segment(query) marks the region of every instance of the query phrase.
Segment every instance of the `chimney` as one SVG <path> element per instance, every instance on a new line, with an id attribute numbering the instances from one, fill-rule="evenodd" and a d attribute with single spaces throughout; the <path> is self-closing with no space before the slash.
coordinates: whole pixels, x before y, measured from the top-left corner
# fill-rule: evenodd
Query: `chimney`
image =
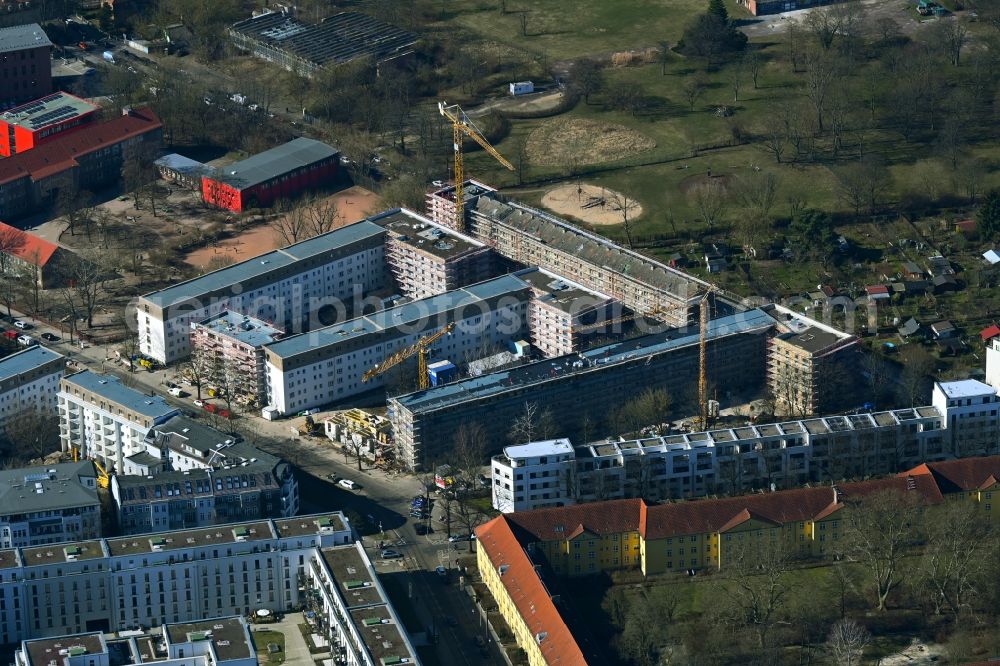
<path id="1" fill-rule="evenodd" d="M 129 116 L 133 115 L 133 111 L 131 106 L 127 105 L 122 108 L 122 115 L 125 116 Z"/>
<path id="2" fill-rule="evenodd" d="M 836 504 L 840 503 L 840 495 L 838 487 L 835 485 L 831 486 L 833 493 L 833 503 Z"/>

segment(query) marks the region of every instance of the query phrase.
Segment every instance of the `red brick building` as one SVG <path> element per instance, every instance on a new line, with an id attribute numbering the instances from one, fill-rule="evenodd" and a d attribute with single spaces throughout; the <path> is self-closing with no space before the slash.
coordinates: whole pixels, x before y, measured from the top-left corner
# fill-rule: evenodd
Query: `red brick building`
<path id="1" fill-rule="evenodd" d="M 54 202 L 62 188 L 69 187 L 93 191 L 115 184 L 120 178 L 124 152 L 130 146 L 144 144 L 153 146 L 158 152 L 162 135 L 162 123 L 150 108 L 127 109 L 122 115 L 102 121 L 90 123 L 86 131 L 71 132 L 31 150 L 0 160 L 0 219 L 9 220 L 40 211 Z"/>
<path id="2" fill-rule="evenodd" d="M 24 152 L 81 127 L 95 118 L 100 110 L 98 106 L 62 91 L 58 91 L 52 94 L 6 111 L 0 114 L 0 155 L 7 157 Z"/>
<path id="3" fill-rule="evenodd" d="M 239 213 L 250 207 L 266 207 L 281 199 L 292 198 L 306 190 L 329 184 L 335 178 L 339 162 L 339 154 L 337 150 L 321 142 L 301 137 L 287 143 L 231 165 L 216 170 L 213 174 L 204 176 L 202 180 L 203 199 L 207 203 Z"/>
<path id="4" fill-rule="evenodd" d="M 27 24 L 0 28 L 0 108 L 7 108 L 32 99 L 37 99 L 52 92 L 51 69 L 51 54 L 52 44 L 43 30 L 37 23 Z"/>

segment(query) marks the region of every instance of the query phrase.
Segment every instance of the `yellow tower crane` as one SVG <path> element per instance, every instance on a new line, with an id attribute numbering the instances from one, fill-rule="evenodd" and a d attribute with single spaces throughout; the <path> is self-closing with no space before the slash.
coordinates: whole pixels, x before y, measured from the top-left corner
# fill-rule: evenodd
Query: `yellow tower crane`
<path id="1" fill-rule="evenodd" d="M 457 105 L 449 105 L 445 102 L 438 102 L 439 113 L 451 122 L 453 131 L 454 167 L 454 181 L 455 211 L 456 215 L 454 228 L 459 231 L 464 231 L 464 176 L 463 153 L 462 145 L 465 137 L 471 138 L 508 170 L 515 171 L 514 166 L 499 153 L 489 142 L 464 111 Z"/>
<path id="2" fill-rule="evenodd" d="M 93 463 L 98 473 L 97 480 L 98 485 L 103 489 L 107 489 L 110 484 L 110 476 L 101 463 L 96 460 L 92 460 Z"/>
<path id="3" fill-rule="evenodd" d="M 428 368 L 428 360 L 430 348 L 435 342 L 453 332 L 455 324 L 450 322 L 448 325 L 433 334 L 423 337 L 413 344 L 394 353 L 364 373 L 361 381 L 366 382 L 401 363 L 415 354 L 418 354 L 418 385 L 420 390 L 430 388 L 430 380 Z"/>

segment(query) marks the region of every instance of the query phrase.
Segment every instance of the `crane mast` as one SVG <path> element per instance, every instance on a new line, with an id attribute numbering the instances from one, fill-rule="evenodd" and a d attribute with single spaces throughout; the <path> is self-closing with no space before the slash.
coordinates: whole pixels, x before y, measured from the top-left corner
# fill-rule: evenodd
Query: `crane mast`
<path id="1" fill-rule="evenodd" d="M 515 171 L 514 166 L 499 153 L 490 143 L 462 109 L 457 105 L 449 105 L 443 101 L 438 103 L 439 111 L 452 125 L 453 132 L 455 217 L 454 229 L 464 232 L 464 179 L 463 142 L 466 137 L 471 138 L 508 170 Z"/>
<path id="2" fill-rule="evenodd" d="M 365 372 L 362 376 L 362 381 L 367 382 L 403 362 L 414 355 L 418 354 L 418 388 L 422 390 L 430 387 L 430 381 L 428 367 L 428 359 L 431 346 L 437 341 L 453 332 L 456 324 L 452 322 L 440 330 L 430 335 L 421 338 L 411 345 L 396 352 Z"/>

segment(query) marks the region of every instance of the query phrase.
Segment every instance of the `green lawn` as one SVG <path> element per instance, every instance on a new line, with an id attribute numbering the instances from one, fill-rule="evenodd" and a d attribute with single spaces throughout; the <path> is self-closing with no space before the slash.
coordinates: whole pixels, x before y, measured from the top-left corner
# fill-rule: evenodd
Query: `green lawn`
<path id="1" fill-rule="evenodd" d="M 284 663 L 285 659 L 285 637 L 281 632 L 270 630 L 255 629 L 251 633 L 255 648 L 262 663 L 277 665 Z M 272 644 L 277 645 L 280 649 L 276 652 L 270 652 L 268 646 Z"/>
<path id="2" fill-rule="evenodd" d="M 604 54 L 647 46 L 656 46 L 662 39 L 674 43 L 679 39 L 687 21 L 707 4 L 701 0 L 576 0 L 570 4 L 563 0 L 505 0 L 506 12 L 503 16 L 498 12 L 502 0 L 458 0 L 447 3 L 444 17 L 485 39 L 493 40 L 555 60 L 568 59 L 589 55 Z M 527 17 L 526 32 L 522 34 L 522 13 Z"/>

